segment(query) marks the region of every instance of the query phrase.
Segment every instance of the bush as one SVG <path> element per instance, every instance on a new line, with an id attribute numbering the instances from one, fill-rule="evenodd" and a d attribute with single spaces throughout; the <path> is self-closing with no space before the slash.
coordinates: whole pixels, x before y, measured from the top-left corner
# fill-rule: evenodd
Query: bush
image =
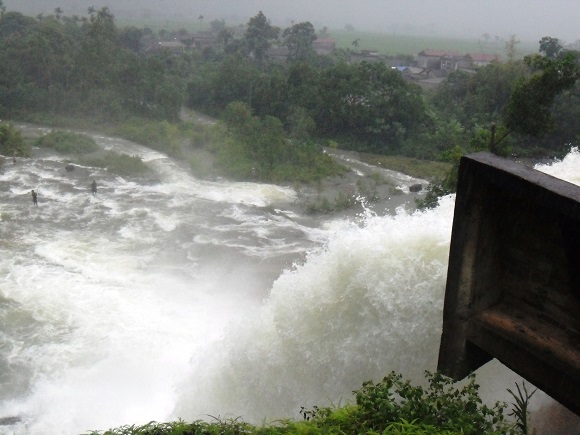
<path id="1" fill-rule="evenodd" d="M 93 152 L 98 150 L 99 148 L 94 139 L 82 134 L 63 131 L 53 131 L 35 140 L 35 145 L 42 147 L 47 147 L 52 148 L 59 152 L 69 154 L 71 153 L 82 154 Z"/>
<path id="2" fill-rule="evenodd" d="M 355 391 L 358 408 L 357 417 L 359 427 L 368 431 L 384 431 L 392 422 L 407 421 L 418 421 L 422 424 L 432 426 L 442 431 L 454 431 L 469 434 L 491 433 L 500 430 L 506 430 L 503 411 L 507 405 L 498 402 L 491 408 L 483 404 L 478 395 L 479 385 L 475 383 L 475 375 L 470 375 L 468 384 L 461 388 L 454 388 L 452 380 L 439 373 L 425 372 L 429 385 L 428 389 L 412 386 L 409 381 L 403 381 L 402 376 L 393 372 L 376 385 L 371 381 L 364 383 L 361 389 Z"/>
<path id="3" fill-rule="evenodd" d="M 107 151 L 99 156 L 86 157 L 81 159 L 81 163 L 85 165 L 105 168 L 112 173 L 120 175 L 136 175 L 148 172 L 150 169 L 142 160 L 139 156 L 131 156 L 118 153 L 114 151 Z"/>
<path id="4" fill-rule="evenodd" d="M 496 403 L 492 408 L 483 405 L 478 393 L 479 386 L 475 383 L 475 375 L 470 375 L 467 385 L 456 389 L 452 380 L 438 373 L 425 372 L 429 386 L 425 388 L 412 385 L 393 372 L 387 376 L 379 383 L 365 382 L 360 390 L 355 391 L 356 403 L 338 407 L 314 407 L 309 410 L 301 408 L 300 413 L 304 421 L 280 420 L 269 425 L 255 426 L 243 422 L 240 418 L 223 420 L 214 417 L 215 421 L 210 423 L 199 421 L 188 423 L 181 421 L 170 423 L 160 423 L 152 422 L 143 426 L 127 426 L 103 432 L 90 432 L 94 435 L 137 434 L 146 435 L 243 434 L 268 435 L 285 434 L 306 434 L 311 435 L 334 434 L 399 434 L 428 435 L 475 434 L 515 434 L 515 428 L 504 422 L 504 412 L 505 404 Z"/>
<path id="5" fill-rule="evenodd" d="M 20 131 L 11 125 L 5 124 L 0 124 L 0 154 L 11 156 L 15 156 L 30 157 L 30 147 L 24 141 Z"/>
<path id="6" fill-rule="evenodd" d="M 117 126 L 115 130 L 115 134 L 127 139 L 147 146 L 173 157 L 182 157 L 182 150 L 181 143 L 183 139 L 183 135 L 178 125 L 163 121 L 159 122 L 140 119 L 132 119 Z"/>

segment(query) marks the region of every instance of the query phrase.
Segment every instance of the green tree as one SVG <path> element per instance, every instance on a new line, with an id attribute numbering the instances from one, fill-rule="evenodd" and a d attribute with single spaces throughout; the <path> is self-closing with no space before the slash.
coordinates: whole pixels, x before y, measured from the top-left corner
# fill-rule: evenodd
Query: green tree
<path id="1" fill-rule="evenodd" d="M 252 111 L 249 105 L 245 103 L 238 101 L 234 101 L 228 104 L 222 115 L 222 119 L 230 129 L 232 129 L 235 131 L 243 131 L 249 123 L 252 117 Z"/>
<path id="2" fill-rule="evenodd" d="M 62 23 L 50 18 L 39 23 L 35 32 L 30 34 L 26 39 L 26 50 L 22 54 L 30 59 L 30 65 L 34 65 L 30 70 L 30 77 L 34 79 L 37 87 L 46 94 L 46 107 L 53 112 L 60 110 L 64 107 L 67 96 L 73 64 L 74 41 L 70 37 Z"/>
<path id="3" fill-rule="evenodd" d="M 97 12 L 90 15 L 90 22 L 81 42 L 75 61 L 75 68 L 72 76 L 75 84 L 78 109 L 93 116 L 101 114 L 109 118 L 119 116 L 119 111 L 121 104 L 117 91 L 119 86 L 118 73 L 120 68 L 119 61 L 121 51 L 118 40 L 118 34 L 113 15 L 107 7 L 104 7 Z"/>
<path id="4" fill-rule="evenodd" d="M 279 32 L 279 28 L 271 25 L 261 10 L 257 15 L 249 20 L 244 38 L 247 47 L 248 53 L 254 56 L 258 63 L 262 63 L 265 59 L 267 55 L 267 51 L 271 45 L 273 40 L 277 39 Z"/>
<path id="5" fill-rule="evenodd" d="M 255 115 L 262 117 L 269 115 L 282 119 L 286 117 L 290 103 L 288 99 L 288 94 L 287 73 L 282 66 L 277 65 L 273 65 L 268 73 L 262 72 L 255 77 L 253 81 L 250 103 Z"/>
<path id="6" fill-rule="evenodd" d="M 515 83 L 519 78 L 527 73 L 527 66 L 522 62 L 519 61 L 505 64 L 493 63 L 477 69 L 475 74 L 470 74 L 463 71 L 453 71 L 434 95 L 433 102 L 438 111 L 440 116 L 446 116 L 457 120 L 468 130 L 478 123 L 500 122 L 507 105 Z"/>
<path id="7" fill-rule="evenodd" d="M 233 39 L 234 36 L 231 30 L 224 28 L 219 31 L 217 35 L 217 40 L 222 44 L 224 52 L 225 51 L 226 51 L 228 47 L 228 46 Z"/>
<path id="8" fill-rule="evenodd" d="M 553 128 L 553 118 L 551 114 L 551 108 L 555 100 L 556 96 L 567 90 L 573 89 L 580 76 L 580 68 L 577 55 L 569 51 L 558 60 L 543 56 L 537 55 L 525 57 L 525 63 L 535 71 L 530 78 L 521 78 L 516 85 L 507 108 L 505 120 L 506 126 L 512 131 L 534 136 L 541 136 Z"/>
<path id="9" fill-rule="evenodd" d="M 163 80 L 157 87 L 154 103 L 155 115 L 159 118 L 171 121 L 178 121 L 180 111 L 183 103 L 183 93 L 178 83 L 168 80 Z"/>
<path id="10" fill-rule="evenodd" d="M 117 28 L 114 22 L 114 16 L 107 7 L 104 7 L 94 14 L 91 14 L 89 27 L 82 41 L 78 57 L 76 60 L 76 78 L 81 86 L 86 89 L 101 89 L 110 85 L 114 82 L 114 74 L 117 63 L 117 55 L 119 51 L 118 36 Z"/>
<path id="11" fill-rule="evenodd" d="M 119 45 L 123 48 L 131 50 L 135 52 L 140 52 L 143 47 L 141 42 L 144 34 L 143 30 L 132 26 L 131 27 L 127 27 L 120 30 L 118 35 Z"/>
<path id="12" fill-rule="evenodd" d="M 0 20 L 0 108 L 14 112 L 27 108 L 31 110 L 45 110 L 55 108 L 58 96 L 65 85 L 70 69 L 70 40 L 61 23 L 52 18 L 40 22 L 34 19 L 15 12 L 7 12 Z"/>
<path id="13" fill-rule="evenodd" d="M 541 139 L 543 144 L 549 144 L 550 148 L 556 150 L 564 148 L 566 144 L 575 143 L 580 144 L 580 122 L 577 121 L 580 119 L 580 79 L 569 92 L 564 92 L 556 97 L 551 111 L 554 121 L 554 129 L 547 132 L 545 136 Z"/>
<path id="14" fill-rule="evenodd" d="M 251 104 L 254 88 L 254 84 L 259 74 L 256 66 L 247 59 L 239 55 L 233 55 L 228 57 L 218 65 L 216 73 L 211 79 L 212 106 L 219 112 L 225 108 L 231 101 L 242 101 Z"/>
<path id="15" fill-rule="evenodd" d="M 553 38 L 548 36 L 544 36 L 539 42 L 539 52 L 544 54 L 547 58 L 554 59 L 558 58 L 563 49 L 557 38 Z"/>
<path id="16" fill-rule="evenodd" d="M 221 31 L 226 29 L 226 23 L 224 19 L 218 20 L 219 19 L 215 19 L 210 22 L 210 25 L 212 32 L 217 33 Z"/>
<path id="17" fill-rule="evenodd" d="M 284 44 L 289 50 L 289 60 L 293 61 L 300 60 L 307 60 L 314 52 L 312 44 L 316 39 L 316 36 L 314 26 L 309 22 L 303 22 L 294 25 L 291 27 L 284 30 L 283 34 Z"/>
<path id="18" fill-rule="evenodd" d="M 508 41 L 505 42 L 505 46 L 506 54 L 509 63 L 515 61 L 517 53 L 517 46 L 520 42 L 516 37 L 516 35 L 511 35 Z"/>
<path id="19" fill-rule="evenodd" d="M 287 162 L 288 150 L 283 125 L 279 119 L 271 116 L 266 116 L 262 118 L 253 115 L 250 107 L 245 103 L 235 101 L 229 104 L 224 112 L 223 119 L 231 133 L 235 135 L 237 141 L 243 144 L 246 152 L 245 159 L 252 162 L 252 166 L 256 169 L 262 179 L 267 180 L 271 179 L 276 165 Z"/>
<path id="20" fill-rule="evenodd" d="M 503 124 L 496 127 L 493 123 L 490 130 L 476 128 L 469 144 L 472 148 L 478 149 L 487 141 L 490 151 L 497 154 L 504 154 L 511 146 L 505 140 L 513 133 L 531 137 L 541 137 L 553 130 L 555 124 L 552 110 L 554 103 L 558 102 L 560 120 L 568 121 L 567 136 L 558 135 L 558 148 L 562 148 L 562 143 L 569 143 L 578 138 L 577 108 L 575 104 L 580 97 L 580 90 L 578 84 L 580 77 L 580 65 L 578 53 L 574 52 L 559 53 L 556 59 L 540 55 L 526 56 L 524 61 L 533 74 L 520 77 L 515 83 L 503 116 Z M 437 205 L 437 197 L 455 191 L 457 179 L 457 165 L 456 163 L 445 179 L 437 183 L 433 183 L 425 199 L 419 206 L 430 207 Z M 455 147 L 451 161 L 459 161 L 456 157 L 466 152 L 465 148 Z M 565 102 L 563 106 L 572 106 L 572 109 L 562 110 L 562 97 L 571 99 Z M 572 116 L 562 116 L 563 112 Z M 568 96 L 563 96 L 568 91 Z"/>
<path id="21" fill-rule="evenodd" d="M 253 157 L 258 163 L 262 176 L 268 179 L 271 177 L 275 164 L 286 161 L 287 152 L 285 134 L 282 122 L 278 118 L 271 116 L 267 116 L 257 122 L 257 131 L 254 131 L 252 145 Z"/>
<path id="22" fill-rule="evenodd" d="M 30 157 L 30 148 L 23 140 L 20 130 L 8 124 L 0 124 L 0 154 L 10 156 L 15 156 Z"/>
<path id="23" fill-rule="evenodd" d="M 0 38 L 7 40 L 10 38 L 20 38 L 34 30 L 36 23 L 36 19 L 23 15 L 22 13 L 9 11 L 1 15 L 0 22 Z"/>
<path id="24" fill-rule="evenodd" d="M 298 106 L 296 106 L 291 108 L 290 112 L 287 118 L 288 129 L 292 137 L 303 142 L 308 141 L 311 137 L 316 128 L 316 124 L 305 108 Z"/>
<path id="25" fill-rule="evenodd" d="M 422 97 L 420 88 L 405 81 L 401 75 L 384 64 L 362 62 L 356 65 L 340 64 L 326 70 L 321 75 L 319 83 L 321 99 L 313 113 L 317 125 L 327 134 L 352 135 L 363 141 L 370 150 L 377 152 L 395 151 L 400 149 L 404 141 L 420 131 L 427 118 L 426 106 Z"/>
<path id="26" fill-rule="evenodd" d="M 287 67 L 286 74 L 286 81 L 288 106 L 303 107 L 308 111 L 311 117 L 322 105 L 322 90 L 320 85 L 321 81 L 320 75 L 322 71 L 317 69 L 309 62 L 294 62 Z"/>

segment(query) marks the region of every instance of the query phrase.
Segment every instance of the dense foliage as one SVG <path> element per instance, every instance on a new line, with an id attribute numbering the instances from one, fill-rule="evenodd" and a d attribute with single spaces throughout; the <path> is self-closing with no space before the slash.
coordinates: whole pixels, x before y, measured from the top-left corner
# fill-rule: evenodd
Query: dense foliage
<path id="1" fill-rule="evenodd" d="M 217 151 L 217 164 L 223 171 L 236 177 L 261 180 L 286 181 L 290 180 L 301 181 L 310 181 L 344 173 L 346 169 L 333 162 L 330 157 L 320 152 L 315 143 L 309 140 L 302 140 L 287 138 L 282 124 L 278 118 L 270 116 L 261 118 L 253 115 L 251 109 L 246 103 L 234 102 L 229 104 L 224 113 L 223 118 L 228 128 L 231 141 L 227 146 L 218 146 Z"/>
<path id="2" fill-rule="evenodd" d="M 82 154 L 97 151 L 99 148 L 95 141 L 91 138 L 83 134 L 63 131 L 54 131 L 42 136 L 35 141 L 35 145 L 42 147 L 50 147 L 62 153 L 71 153 Z"/>
<path id="3" fill-rule="evenodd" d="M 49 16 L 28 17 L 16 12 L 2 12 L 0 25 L 0 115 L 16 117 L 20 114 L 34 112 L 85 115 L 97 120 L 116 121 L 138 116 L 170 121 L 177 120 L 183 104 L 218 117 L 234 100 L 246 103 L 257 117 L 276 117 L 288 134 L 295 127 L 297 114 L 309 123 L 309 136 L 319 140 L 335 139 L 343 146 L 368 151 L 433 159 L 445 158 L 443 153 L 458 146 L 470 152 L 470 141 L 482 141 L 491 123 L 505 124 L 518 135 L 512 138 L 512 152 L 530 150 L 556 155 L 567 144 L 576 141 L 580 133 L 577 121 L 578 101 L 578 53 L 564 51 L 556 38 L 545 37 L 540 42 L 541 54 L 530 60 L 490 64 L 471 73 L 455 70 L 437 93 L 426 92 L 383 63 L 350 63 L 347 49 L 328 56 L 317 55 L 311 47 L 317 36 L 311 22 L 297 23 L 283 30 L 271 25 L 262 12 L 251 18 L 243 30 L 228 27 L 223 20 L 210 23 L 219 45 L 197 50 L 195 38 L 183 36 L 185 31 L 171 33 L 163 29 L 156 34 L 149 28 L 117 28 L 110 10 L 89 8 L 88 17 L 67 17 L 60 12 Z M 145 49 L 156 40 L 182 40 L 187 47 L 181 54 Z M 530 87 L 545 88 L 555 83 L 554 75 L 566 67 L 566 86 L 556 84 L 556 91 L 530 96 Z M 288 49 L 287 61 L 274 61 L 268 57 L 269 48 L 276 45 Z M 546 123 L 536 123 L 525 109 L 541 111 Z M 536 129 L 521 127 L 523 120 Z M 531 137 L 540 133 L 545 136 L 540 140 Z M 539 69 L 553 74 L 536 74 Z"/>
<path id="4" fill-rule="evenodd" d="M 20 130 L 8 124 L 0 124 L 0 155 L 28 157 L 30 154 L 30 146 L 26 144 L 21 134 Z"/>
<path id="5" fill-rule="evenodd" d="M 125 154 L 121 154 L 110 150 L 96 155 L 86 156 L 79 159 L 79 162 L 85 165 L 104 168 L 113 174 L 122 175 L 136 175 L 146 173 L 151 169 L 144 163 L 140 157 L 135 155 L 131 156 Z"/>
<path id="6" fill-rule="evenodd" d="M 91 7 L 89 17 L 69 17 L 57 15 L 33 18 L 17 12 L 4 12 L 0 19 L 0 116 L 15 116 L 23 112 L 45 112 L 91 116 L 98 120 L 115 120 L 130 113 L 176 120 L 182 103 L 182 80 L 175 77 L 180 71 L 165 64 L 169 59 L 145 56 L 130 43 L 129 30 L 119 31 L 114 22 L 114 17 L 107 8 L 96 11 Z"/>
<path id="7" fill-rule="evenodd" d="M 469 72 L 454 70 L 437 91 L 426 91 L 383 62 L 351 62 L 351 49 L 340 49 L 329 55 L 317 55 L 312 46 L 317 37 L 330 37 L 327 27 L 318 32 L 310 22 L 294 23 L 284 30 L 272 25 L 261 11 L 244 26 L 229 27 L 223 19 L 209 23 L 216 42 L 207 48 L 185 30 L 171 31 L 132 27 L 118 28 L 109 8 L 88 8 L 88 17 L 66 17 L 58 7 L 54 15 L 30 17 L 3 9 L 0 18 L 0 115 L 23 120 L 38 112 L 58 116 L 84 116 L 95 122 L 125 124 L 124 135 L 180 157 L 184 155 L 182 139 L 173 134 L 184 106 L 225 120 L 235 104 L 244 104 L 248 114 L 245 127 L 228 125 L 230 134 L 220 146 L 212 146 L 219 168 L 229 176 L 273 181 L 312 180 L 337 172 L 319 151 L 330 143 L 353 150 L 457 163 L 459 155 L 488 148 L 502 155 L 560 156 L 580 139 L 579 110 L 579 53 L 563 49 L 557 38 L 542 37 L 539 54 L 517 61 L 515 36 L 506 45 L 507 63 L 492 63 Z M 183 47 L 177 52 L 156 49 L 157 41 L 182 41 Z M 442 193 L 455 189 L 453 173 L 432 191 Z M 286 50 L 287 57 L 273 60 L 271 49 Z M 148 118 L 142 129 L 132 127 L 138 119 Z M 145 128 L 157 124 L 161 133 Z M 158 142 L 169 136 L 175 136 L 166 143 Z M 24 147 L 10 152 L 25 153 Z"/>
<path id="8" fill-rule="evenodd" d="M 50 148 L 67 155 L 70 161 L 90 166 L 103 168 L 115 174 L 122 175 L 137 175 L 150 171 L 149 167 L 145 164 L 139 156 L 132 156 L 121 154 L 111 150 L 106 151 L 102 151 L 94 139 L 86 135 L 68 131 L 54 130 L 38 138 L 34 142 L 36 146 L 41 147 Z"/>

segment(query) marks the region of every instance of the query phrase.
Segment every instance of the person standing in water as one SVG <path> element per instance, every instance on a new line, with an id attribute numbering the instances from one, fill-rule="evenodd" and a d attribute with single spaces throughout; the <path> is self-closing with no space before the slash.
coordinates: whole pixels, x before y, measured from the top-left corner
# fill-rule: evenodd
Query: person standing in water
<path id="1" fill-rule="evenodd" d="M 31 194 L 33 203 L 33 205 L 38 206 L 37 197 L 37 193 L 33 190 L 31 190 Z"/>
<path id="2" fill-rule="evenodd" d="M 95 180 L 93 180 L 91 184 L 91 188 L 93 196 L 94 195 L 96 195 L 97 191 L 97 185 Z"/>

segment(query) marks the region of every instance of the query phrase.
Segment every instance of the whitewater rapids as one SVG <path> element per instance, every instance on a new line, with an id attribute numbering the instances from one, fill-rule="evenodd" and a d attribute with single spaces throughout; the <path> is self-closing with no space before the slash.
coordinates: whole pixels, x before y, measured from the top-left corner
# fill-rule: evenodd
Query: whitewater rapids
<path id="1" fill-rule="evenodd" d="M 53 154 L 6 164 L 0 169 L 0 418 L 14 418 L 10 425 L 0 425 L 0 433 L 31 434 L 72 434 L 152 421 L 190 420 L 240 416 L 251 423 L 298 416 L 300 407 L 344 403 L 352 399 L 351 392 L 368 379 L 378 380 L 392 370 L 421 383 L 424 370 L 436 370 L 454 200 L 450 195 L 436 209 L 418 213 L 400 208 L 396 215 L 380 216 L 370 211 L 355 218 L 325 220 L 296 215 L 291 206 L 297 195 L 293 189 L 268 184 L 199 181 L 187 168 L 161 154 L 126 141 L 95 136 L 100 146 L 140 155 L 154 170 L 152 177 L 120 178 L 97 168 L 79 167 L 67 175 L 60 157 Z M 563 161 L 537 168 L 580 185 L 579 152 L 574 149 Z M 39 206 L 33 208 L 29 189 L 39 191 Z M 92 178 L 100 184 L 97 196 L 89 194 Z"/>

